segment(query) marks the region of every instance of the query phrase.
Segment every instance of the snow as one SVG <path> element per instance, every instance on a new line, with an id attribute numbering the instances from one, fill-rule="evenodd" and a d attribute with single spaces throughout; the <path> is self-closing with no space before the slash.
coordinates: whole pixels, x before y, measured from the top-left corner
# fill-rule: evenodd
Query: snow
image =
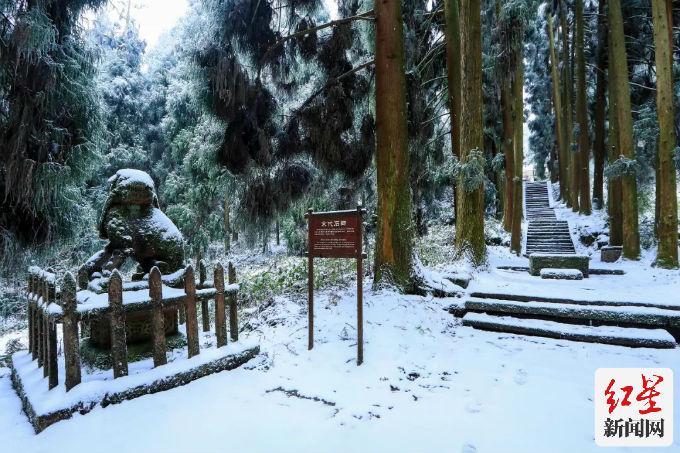
<path id="1" fill-rule="evenodd" d="M 10 389 L 6 372 L 0 371 L 0 431 L 6 451 L 48 452 L 67 444 L 72 451 L 86 451 L 96 445 L 96 451 L 117 453 L 129 451 L 200 452 L 224 451 L 225 441 L 235 451 L 264 452 L 339 452 L 375 450 L 397 452 L 423 451 L 598 452 L 593 440 L 593 375 L 598 367 L 673 366 L 677 361 L 677 351 L 590 344 L 480 331 L 463 326 L 443 308 L 460 299 L 401 295 L 387 290 L 373 292 L 366 281 L 365 293 L 365 363 L 358 368 L 355 363 L 356 345 L 356 293 L 351 289 L 319 291 L 316 295 L 314 350 L 307 350 L 305 301 L 281 296 L 268 305 L 252 311 L 245 320 L 251 328 L 250 337 L 260 342 L 262 353 L 249 364 L 238 369 L 205 377 L 182 387 L 111 406 L 53 425 L 39 435 L 34 435 L 16 397 Z M 548 282 L 532 277 L 546 286 L 561 282 Z M 669 451 L 680 451 L 678 443 Z"/>
<path id="2" fill-rule="evenodd" d="M 231 355 L 240 353 L 257 345 L 253 341 L 243 340 L 237 343 L 229 342 L 226 347 L 202 349 L 200 354 L 189 359 L 186 358 L 186 348 L 172 350 L 168 355 L 168 364 L 153 368 L 153 358 L 129 363 L 129 376 L 113 379 L 111 370 L 90 372 L 83 373 L 82 382 L 67 393 L 63 385 L 49 391 L 47 379 L 43 377 L 43 371 L 25 350 L 13 354 L 13 361 L 24 385 L 24 390 L 36 413 L 41 415 L 72 407 L 80 402 L 86 403 L 98 402 L 107 394 L 117 393 L 143 385 L 148 385 L 179 373 L 189 371 L 209 362 Z M 60 382 L 62 384 L 65 374 L 63 356 L 60 356 L 58 362 Z M 201 342 L 206 343 L 205 334 Z"/>
<path id="3" fill-rule="evenodd" d="M 152 216 L 148 221 L 149 231 L 160 231 L 164 239 L 169 240 L 174 239 L 179 241 L 183 241 L 183 235 L 172 221 L 158 208 L 153 208 Z"/>
<path id="4" fill-rule="evenodd" d="M 544 330 L 554 332 L 561 332 L 565 335 L 574 334 L 606 336 L 616 338 L 628 338 L 632 337 L 660 341 L 671 342 L 675 342 L 674 338 L 664 329 L 654 329 L 624 328 L 613 326 L 600 326 L 596 327 L 584 325 L 567 325 L 558 322 L 535 319 L 521 319 L 508 316 L 494 316 L 483 313 L 468 313 L 463 317 L 468 320 L 489 323 L 501 323 L 504 325 L 514 326 L 524 328 Z"/>
<path id="5" fill-rule="evenodd" d="M 577 269 L 555 268 L 544 268 L 540 270 L 540 276 L 543 278 L 553 278 L 582 279 L 583 275 L 581 271 Z"/>
<path id="6" fill-rule="evenodd" d="M 108 293 L 96 293 L 89 290 L 77 291 L 76 297 L 77 303 L 77 311 L 81 313 L 86 313 L 92 310 L 104 308 L 108 307 Z M 123 291 L 123 305 L 140 303 L 145 302 L 150 302 L 149 289 L 139 289 L 141 290 Z M 164 298 L 168 298 L 181 297 L 185 295 L 184 289 L 176 288 L 172 288 L 162 284 L 162 294 Z"/>
<path id="7" fill-rule="evenodd" d="M 42 269 L 37 266 L 30 266 L 28 270 L 29 274 L 42 278 L 46 279 L 47 282 L 51 284 L 56 284 L 56 276 L 55 274 Z"/>
<path id="8" fill-rule="evenodd" d="M 131 185 L 142 185 L 154 189 L 155 185 L 153 180 L 148 173 L 140 170 L 126 168 L 118 170 L 115 175 L 111 176 L 107 181 L 112 184 L 115 180 L 119 187 L 123 187 Z"/>

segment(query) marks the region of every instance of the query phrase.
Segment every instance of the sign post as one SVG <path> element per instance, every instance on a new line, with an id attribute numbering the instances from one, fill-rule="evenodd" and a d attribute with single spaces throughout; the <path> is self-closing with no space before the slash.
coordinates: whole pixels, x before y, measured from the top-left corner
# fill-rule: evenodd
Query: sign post
<path id="1" fill-rule="evenodd" d="M 357 260 L 357 365 L 362 365 L 363 359 L 363 260 L 366 256 L 363 252 L 362 232 L 363 228 L 363 215 L 366 211 L 359 206 L 354 210 L 335 211 L 325 212 L 314 212 L 310 208 L 306 215 L 308 223 L 308 349 L 312 350 L 314 343 L 314 308 L 313 291 L 314 287 L 313 264 L 314 258 L 353 258 Z"/>

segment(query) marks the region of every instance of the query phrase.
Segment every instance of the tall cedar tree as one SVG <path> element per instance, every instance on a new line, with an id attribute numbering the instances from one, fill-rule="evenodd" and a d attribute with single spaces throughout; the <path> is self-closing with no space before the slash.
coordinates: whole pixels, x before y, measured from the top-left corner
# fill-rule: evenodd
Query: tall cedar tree
<path id="1" fill-rule="evenodd" d="M 466 93 L 466 100 L 461 107 L 461 124 L 465 125 L 461 131 L 461 164 L 475 168 L 476 160 L 480 159 L 481 151 L 483 146 L 482 79 L 481 18 L 480 0 L 461 0 L 460 5 L 461 55 L 462 93 Z M 484 184 L 470 184 L 471 181 L 466 181 L 464 175 L 468 172 L 462 172 L 459 176 L 458 205 L 458 215 L 456 233 L 456 243 L 458 254 L 467 256 L 476 265 L 482 264 L 486 258 L 486 251 L 484 239 Z M 471 170 L 474 175 L 480 170 Z"/>
<path id="2" fill-rule="evenodd" d="M 657 233 L 659 241 L 657 260 L 658 265 L 668 268 L 678 267 L 678 222 L 676 172 L 672 158 L 676 143 L 674 123 L 674 115 L 672 36 L 672 4 L 670 0 L 652 0 L 653 21 L 657 83 L 656 97 L 657 101 L 657 110 L 660 134 L 658 143 L 657 174 L 657 191 L 658 215 Z"/>
<path id="3" fill-rule="evenodd" d="M 640 240 L 638 226 L 638 210 L 636 174 L 630 167 L 634 168 L 635 154 L 630 93 L 623 21 L 620 0 L 610 0 L 608 6 L 609 30 L 611 37 L 610 55 L 609 64 L 614 70 L 610 77 L 610 85 L 613 89 L 614 97 L 610 96 L 610 108 L 614 110 L 616 117 L 617 136 L 620 159 L 626 168 L 620 176 L 622 192 L 621 204 L 622 210 L 623 256 L 629 259 L 638 259 L 640 254 Z"/>
<path id="4" fill-rule="evenodd" d="M 377 154 L 376 158 L 378 202 L 377 207 L 378 218 L 375 259 L 375 284 L 389 283 L 404 290 L 408 290 L 412 284 L 413 270 L 413 228 L 411 216 L 411 198 L 409 186 L 409 163 L 406 103 L 406 82 L 404 66 L 404 43 L 401 0 L 384 0 L 375 2 L 376 33 L 375 59 L 376 75 L 376 124 Z"/>
<path id="5" fill-rule="evenodd" d="M 513 103 L 511 77 L 504 76 L 507 74 L 514 74 L 510 62 L 511 48 L 509 47 L 503 50 L 504 58 L 499 66 L 500 90 L 501 120 L 502 125 L 501 132 L 502 151 L 505 159 L 505 183 L 503 209 L 503 227 L 505 231 L 512 232 L 513 216 L 514 194 L 514 129 L 513 114 L 515 103 Z M 502 46 L 508 46 L 510 39 L 508 33 L 511 29 L 507 27 L 499 27 L 500 31 L 500 35 L 499 39 Z M 499 0 L 496 3 L 496 16 L 501 17 L 501 4 Z"/>
<path id="6" fill-rule="evenodd" d="M 499 15 L 500 43 L 502 50 L 502 57 L 499 65 L 500 73 L 512 75 L 501 85 L 502 108 L 508 110 L 503 113 L 503 133 L 507 148 L 505 149 L 506 161 L 512 161 L 511 172 L 506 167 L 506 184 L 511 184 L 511 206 L 504 221 L 510 223 L 511 241 L 511 250 L 517 254 L 521 254 L 521 228 L 523 216 L 523 171 L 524 83 L 524 49 L 525 23 L 528 15 L 525 1 L 504 3 L 497 11 Z"/>
<path id="7" fill-rule="evenodd" d="M 456 159 L 460 160 L 461 156 L 460 147 L 460 138 L 461 128 L 460 124 L 461 112 L 461 62 L 460 33 L 459 0 L 444 0 L 446 52 L 447 72 L 450 118 L 451 128 L 451 147 L 453 155 Z M 456 192 L 454 182 L 454 210 L 458 204 L 455 202 Z"/>
<path id="8" fill-rule="evenodd" d="M 559 64 L 556 53 L 553 26 L 552 14 L 548 12 L 548 24 L 547 22 L 549 40 L 552 83 L 552 93 L 554 109 L 556 137 L 558 153 L 558 172 L 560 184 L 560 195 L 564 200 L 564 186 L 563 182 L 567 176 L 567 152 L 564 131 L 562 102 L 560 89 Z"/>
<path id="9" fill-rule="evenodd" d="M 622 207 L 622 197 L 621 178 L 608 177 L 608 202 L 607 206 L 609 218 L 610 234 L 610 245 L 617 246 L 621 246 L 623 242 Z M 617 113 L 613 107 L 615 97 L 615 87 L 611 82 L 614 78 L 615 69 L 612 65 L 608 65 L 608 89 L 609 105 L 608 116 L 609 120 L 608 143 L 608 164 L 611 165 L 615 162 L 620 154 L 619 146 L 618 125 Z M 612 46 L 611 41 L 611 33 L 607 32 L 608 52 L 608 62 Z"/>
<path id="10" fill-rule="evenodd" d="M 523 149 L 524 141 L 523 136 L 524 118 L 523 105 L 524 83 L 524 75 L 523 46 L 521 38 L 517 51 L 515 76 L 513 82 L 513 97 L 515 105 L 514 113 L 513 168 L 514 172 L 513 177 L 513 199 L 511 241 L 511 250 L 519 256 L 522 249 L 522 237 L 521 228 L 523 216 Z M 518 29 L 519 36 L 523 36 L 523 27 L 519 24 Z"/>
<path id="11" fill-rule="evenodd" d="M 568 11 L 566 0 L 559 0 L 560 10 L 561 37 L 562 45 L 562 75 L 563 123 L 565 126 L 563 131 L 565 144 L 567 151 L 567 160 L 566 164 L 567 172 L 566 178 L 560 182 L 560 187 L 564 186 L 564 196 L 567 206 L 578 209 L 578 187 L 573 187 L 573 174 L 574 170 L 573 161 L 573 152 L 572 148 L 573 138 L 572 99 L 572 88 L 573 86 L 570 66 L 570 55 L 568 17 Z"/>
<path id="12" fill-rule="evenodd" d="M 575 29 L 576 79 L 577 84 L 576 89 L 576 112 L 578 127 L 578 155 L 577 159 L 578 167 L 575 171 L 579 173 L 578 181 L 579 185 L 579 213 L 587 215 L 591 215 L 590 184 L 590 176 L 589 172 L 590 156 L 590 142 L 586 85 L 586 62 L 584 52 L 585 41 L 584 32 L 583 0 L 576 0 L 575 9 Z"/>
<path id="13" fill-rule="evenodd" d="M 606 0 L 600 0 L 598 5 L 597 28 L 596 82 L 595 99 L 594 124 L 594 134 L 595 134 L 593 146 L 594 170 L 592 194 L 592 200 L 593 204 L 596 209 L 602 209 L 604 198 L 603 183 L 604 163 L 606 152 L 605 138 L 606 130 L 605 126 L 606 112 L 606 97 L 607 81 L 606 77 L 607 55 L 607 31 L 606 12 L 605 8 L 606 4 Z"/>

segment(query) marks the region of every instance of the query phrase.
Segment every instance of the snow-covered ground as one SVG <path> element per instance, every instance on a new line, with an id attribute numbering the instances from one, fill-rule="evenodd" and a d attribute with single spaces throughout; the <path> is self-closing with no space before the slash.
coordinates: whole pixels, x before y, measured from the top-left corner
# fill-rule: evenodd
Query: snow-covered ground
<path id="1" fill-rule="evenodd" d="M 673 367 L 678 361 L 678 350 L 634 349 L 477 331 L 460 325 L 458 321 L 442 309 L 452 300 L 400 295 L 389 292 L 374 293 L 366 286 L 365 363 L 358 368 L 355 363 L 355 301 L 353 291 L 326 291 L 318 295 L 316 307 L 316 346 L 311 352 L 306 349 L 306 310 L 302 302 L 280 297 L 263 310 L 253 314 L 251 338 L 259 338 L 263 353 L 245 368 L 213 375 L 176 389 L 111 406 L 56 424 L 35 436 L 10 385 L 7 369 L 0 371 L 0 435 L 4 452 L 50 452 L 58 450 L 116 452 L 141 451 L 185 452 L 190 451 L 346 451 L 565 452 L 598 451 L 593 440 L 593 376 L 597 367 Z"/>
<path id="2" fill-rule="evenodd" d="M 215 451 L 282 452 L 418 451 L 529 453 L 557 452 L 574 453 L 601 451 L 594 443 L 593 383 L 597 367 L 669 367 L 679 374 L 680 354 L 677 349 L 663 350 L 601 345 L 480 331 L 464 326 L 443 308 L 465 299 L 406 296 L 387 291 L 374 292 L 366 280 L 365 294 L 365 363 L 356 367 L 356 290 L 353 284 L 317 291 L 315 309 L 316 345 L 308 352 L 306 298 L 286 293 L 244 311 L 245 339 L 259 341 L 262 354 L 242 368 L 205 377 L 180 388 L 128 401 L 56 424 L 35 436 L 10 383 L 7 369 L 0 369 L 0 451 L 15 452 L 93 451 L 110 452 L 210 452 Z M 510 255 L 504 247 L 490 247 L 489 269 L 474 274 L 468 291 L 520 291 L 530 294 L 599 299 L 621 297 L 627 300 L 680 302 L 680 278 L 677 271 L 662 271 L 652 267 L 648 256 L 638 263 L 592 264 L 627 270 L 625 276 L 596 276 L 579 281 L 542 280 L 524 273 L 498 270 L 497 265 L 527 265 L 527 259 Z M 22 338 L 19 332 L 0 338 L 0 348 L 4 348 L 10 338 Z M 675 392 L 675 408 L 680 407 L 680 392 Z M 678 440 L 666 451 L 680 451 Z M 425 263 L 446 271 L 449 267 Z M 593 222 L 573 217 L 569 221 Z M 448 270 L 467 271 L 455 266 Z M 442 249 L 442 257 L 451 251 Z"/>

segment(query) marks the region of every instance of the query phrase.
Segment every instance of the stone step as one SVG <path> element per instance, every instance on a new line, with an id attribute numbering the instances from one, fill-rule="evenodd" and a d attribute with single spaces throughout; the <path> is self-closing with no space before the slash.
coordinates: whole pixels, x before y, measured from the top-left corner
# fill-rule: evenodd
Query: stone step
<path id="1" fill-rule="evenodd" d="M 468 311 L 535 317 L 541 317 L 558 320 L 562 319 L 581 324 L 589 324 L 593 321 L 597 322 L 633 326 L 672 328 L 680 328 L 680 311 L 652 307 L 626 306 L 586 305 L 529 301 L 525 302 L 505 300 L 470 298 L 465 302 L 464 307 Z"/>
<path id="2" fill-rule="evenodd" d="M 674 304 L 662 304 L 640 301 L 634 301 L 628 300 L 624 301 L 618 300 L 584 299 L 560 298 L 541 296 L 519 294 L 505 293 L 479 292 L 471 292 L 470 297 L 477 299 L 482 299 L 503 300 L 521 302 L 539 302 L 578 305 L 611 306 L 624 306 L 639 307 L 662 308 L 668 310 L 675 310 L 680 311 L 680 305 Z M 517 267 L 516 270 L 524 270 L 528 271 L 528 267 Z"/>
<path id="3" fill-rule="evenodd" d="M 531 242 L 541 244 L 559 244 L 564 243 L 569 244 L 573 244 L 573 243 L 570 237 L 566 236 L 561 237 L 557 236 L 543 237 L 539 236 L 535 236 L 530 234 L 527 239 L 527 242 Z"/>
<path id="4" fill-rule="evenodd" d="M 569 231 L 565 229 L 543 230 L 537 230 L 529 228 L 528 231 L 528 235 L 533 235 L 537 237 L 556 237 L 554 236 L 572 237 Z"/>
<path id="5" fill-rule="evenodd" d="M 664 348 L 676 348 L 676 341 L 665 329 L 645 329 L 609 326 L 595 326 L 573 325 L 552 321 L 533 319 L 523 319 L 507 316 L 495 316 L 482 313 L 466 313 L 462 319 L 463 325 L 483 330 L 544 337 L 575 341 L 637 347 Z"/>

